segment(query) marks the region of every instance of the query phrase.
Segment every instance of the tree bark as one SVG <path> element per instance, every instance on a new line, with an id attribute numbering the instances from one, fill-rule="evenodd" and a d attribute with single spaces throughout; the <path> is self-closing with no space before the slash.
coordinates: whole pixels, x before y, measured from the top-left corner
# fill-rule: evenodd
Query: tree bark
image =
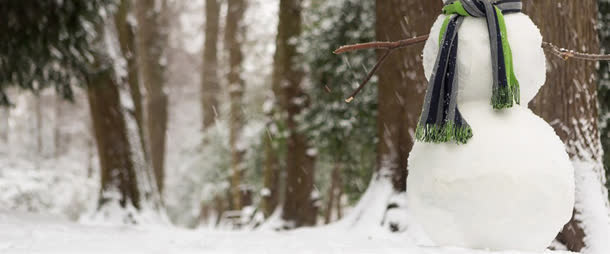
<path id="1" fill-rule="evenodd" d="M 270 217 L 277 207 L 279 203 L 279 188 L 280 174 L 279 159 L 276 150 L 273 146 L 273 139 L 272 134 L 267 131 L 264 135 L 263 139 L 265 152 L 264 171 L 264 190 L 262 194 L 263 202 L 263 212 L 266 218 Z"/>
<path id="2" fill-rule="evenodd" d="M 230 96 L 230 138 L 231 160 L 231 189 L 233 209 L 237 210 L 241 210 L 242 206 L 242 183 L 241 183 L 244 170 L 243 159 L 245 152 L 244 147 L 240 147 L 241 135 L 245 120 L 243 112 L 243 97 L 245 86 L 245 81 L 241 78 L 243 57 L 242 48 L 243 39 L 245 36 L 245 27 L 243 23 L 243 18 L 246 8 L 246 4 L 245 0 L 228 0 L 228 8 L 225 26 L 225 36 L 224 40 L 229 58 L 229 71 L 227 75 L 228 88 Z"/>
<path id="3" fill-rule="evenodd" d="M 311 197 L 313 188 L 314 176 L 314 164 L 315 158 L 313 154 L 308 154 L 309 147 L 306 137 L 298 129 L 299 124 L 295 118 L 307 105 L 307 99 L 301 84 L 304 74 L 298 65 L 299 54 L 294 40 L 300 37 L 301 29 L 301 16 L 302 8 L 300 0 L 280 0 L 278 33 L 276 43 L 276 50 L 274 58 L 274 70 L 272 84 L 274 91 L 281 92 L 275 96 L 279 99 L 280 105 L 285 115 L 284 121 L 288 134 L 286 142 L 287 149 L 286 162 L 286 177 L 285 196 L 282 208 L 282 219 L 287 222 L 286 228 L 292 228 L 316 224 L 316 208 Z"/>
<path id="4" fill-rule="evenodd" d="M 43 122 L 42 103 L 42 98 L 39 91 L 37 92 L 36 92 L 34 100 L 35 100 L 35 105 L 36 127 L 36 140 L 38 158 L 38 162 L 41 162 L 40 161 L 43 156 L 43 127 L 42 120 Z"/>
<path id="5" fill-rule="evenodd" d="M 57 159 L 63 152 L 63 148 L 61 127 L 63 123 L 62 122 L 62 117 L 63 113 L 62 108 L 62 99 L 59 94 L 56 94 L 56 96 L 54 102 L 54 128 L 53 132 L 54 154 L 54 158 Z"/>
<path id="6" fill-rule="evenodd" d="M 421 110 L 426 89 L 427 81 L 423 72 L 421 53 L 424 45 L 416 45 L 396 52 L 389 56 L 384 65 L 378 72 L 378 102 L 378 130 L 379 140 L 378 147 L 377 170 L 381 176 L 390 176 L 395 191 L 403 193 L 406 189 L 407 167 L 408 155 L 414 143 L 414 133 Z M 438 15 L 441 8 L 441 1 L 381 0 L 377 0 L 376 5 L 377 18 L 376 29 L 376 36 L 378 41 L 393 41 L 428 34 L 430 28 Z M 382 56 L 384 52 L 379 50 L 378 57 Z"/>
<path id="7" fill-rule="evenodd" d="M 214 205 L 216 214 L 216 218 L 215 225 L 219 225 L 219 224 L 222 220 L 223 215 L 227 209 L 228 206 L 223 195 L 217 195 L 214 200 Z"/>
<path id="8" fill-rule="evenodd" d="M 331 183 L 328 190 L 328 198 L 325 211 L 324 218 L 324 223 L 329 225 L 332 220 L 332 215 L 333 209 L 337 209 L 337 214 L 339 214 L 340 201 L 341 185 L 340 179 L 341 171 L 340 173 L 341 168 L 340 164 L 337 163 L 331 175 Z"/>
<path id="9" fill-rule="evenodd" d="M 168 98 L 164 87 L 166 79 L 165 71 L 166 63 L 164 52 L 167 46 L 167 33 L 162 13 L 167 8 L 165 0 L 157 1 L 137 1 L 136 8 L 136 16 L 138 21 L 137 38 L 137 61 L 140 72 L 139 78 L 144 85 L 146 91 L 145 102 L 146 111 L 144 117 L 146 128 L 147 144 L 149 145 L 150 159 L 154 172 L 157 188 L 161 194 L 163 190 L 166 134 L 168 114 L 167 108 Z"/>
<path id="10" fill-rule="evenodd" d="M 119 203 L 122 207 L 132 206 L 139 209 L 140 205 L 140 198 L 130 145 L 127 135 L 127 130 L 119 95 L 119 91 L 117 85 L 113 79 L 113 75 L 109 70 L 95 75 L 92 75 L 88 78 L 89 82 L 87 91 L 95 136 L 100 163 L 101 181 L 100 199 L 98 205 L 99 209 L 107 203 L 113 201 L 106 193 L 117 192 L 120 194 Z"/>
<path id="11" fill-rule="evenodd" d="M 220 14 L 220 9 L 221 3 L 217 0 L 206 0 L 206 5 L 205 42 L 203 52 L 203 60 L 201 80 L 201 97 L 202 99 L 203 131 L 213 125 L 217 116 L 218 104 L 218 96 L 220 92 L 220 88 L 218 74 L 218 41 Z"/>
<path id="12" fill-rule="evenodd" d="M 87 149 L 87 175 L 88 179 L 93 177 L 94 165 L 94 157 L 96 150 L 95 130 L 93 126 L 93 122 L 92 119 L 88 121 L 87 122 L 87 130 L 88 128 L 90 134 L 87 138 L 87 143 L 86 141 Z"/>
<path id="13" fill-rule="evenodd" d="M 539 115 L 551 124 L 566 146 L 567 150 L 573 161 L 586 161 L 593 162 L 593 168 L 575 168 L 577 177 L 586 173 L 578 171 L 589 171 L 603 179 L 603 167 L 601 163 L 601 146 L 598 129 L 598 106 L 596 85 L 597 77 L 595 62 L 570 60 L 566 61 L 553 56 L 549 56 L 547 82 L 531 105 L 532 109 Z M 545 41 L 567 48 L 591 52 L 599 52 L 600 47 L 596 27 L 597 7 L 596 1 L 572 1 L 568 0 L 542 1 L 526 0 L 525 5 L 525 12 L 529 14 L 542 31 Z M 591 212 L 585 210 L 591 208 L 577 205 L 582 201 L 583 196 L 579 194 L 579 185 L 586 184 L 576 177 L 577 189 L 575 215 L 558 236 L 558 240 L 566 245 L 572 251 L 577 252 L 586 247 L 587 228 L 592 226 L 586 224 L 578 219 L 581 214 Z"/>
<path id="14" fill-rule="evenodd" d="M 8 108 L 0 108 L 0 140 L 7 146 L 8 146 L 9 140 L 9 129 L 10 131 L 9 122 L 10 112 Z"/>
<path id="15" fill-rule="evenodd" d="M 605 62 L 601 61 L 599 69 L 600 79 L 598 90 L 598 97 L 600 104 L 600 130 L 602 143 L 604 151 L 604 163 L 606 170 L 606 179 L 610 179 L 610 74 L 610 62 Z M 600 26 L 599 30 L 601 47 L 603 52 L 606 54 L 610 53 L 610 2 L 602 0 L 599 0 L 598 3 L 600 15 L 600 21 L 599 19 Z M 610 187 L 610 182 L 609 180 L 605 186 Z"/>
<path id="16" fill-rule="evenodd" d="M 335 203 L 337 216 L 337 220 L 341 220 L 343 216 L 343 205 L 342 201 L 343 193 L 343 173 L 342 175 L 341 172 L 337 175 L 337 189 L 335 194 L 336 196 L 336 201 Z"/>
<path id="17" fill-rule="evenodd" d="M 139 73 L 136 55 L 136 38 L 135 31 L 136 29 L 133 23 L 128 20 L 128 17 L 133 10 L 133 0 L 121 0 L 119 7 L 115 16 L 115 23 L 119 40 L 121 51 L 127 63 L 127 80 L 124 81 L 127 82 L 134 107 L 133 112 L 138 128 L 138 133 L 140 137 L 140 144 L 146 161 L 149 161 L 148 153 L 148 149 L 146 145 L 146 140 L 143 121 L 144 115 L 142 98 L 142 94 L 138 77 Z"/>

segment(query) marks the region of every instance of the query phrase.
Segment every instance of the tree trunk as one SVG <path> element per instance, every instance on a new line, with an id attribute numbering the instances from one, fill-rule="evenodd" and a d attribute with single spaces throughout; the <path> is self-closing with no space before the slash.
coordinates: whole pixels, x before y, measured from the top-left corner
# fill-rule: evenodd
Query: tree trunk
<path id="1" fill-rule="evenodd" d="M 301 15 L 302 9 L 300 0 L 280 0 L 278 33 L 276 43 L 276 50 L 274 58 L 274 70 L 272 84 L 274 91 L 281 91 L 281 94 L 276 94 L 276 98 L 279 98 L 281 108 L 285 114 L 285 119 L 281 119 L 285 122 L 288 135 L 286 142 L 287 149 L 286 162 L 286 177 L 285 196 L 282 208 L 282 219 L 287 222 L 286 228 L 291 228 L 314 225 L 316 221 L 316 208 L 312 199 L 314 176 L 314 154 L 308 153 L 309 147 L 306 136 L 298 131 L 299 124 L 295 118 L 307 105 L 307 99 L 302 87 L 302 79 L 304 75 L 298 64 L 299 55 L 296 44 L 292 41 L 300 37 L 301 29 Z"/>
<path id="2" fill-rule="evenodd" d="M 53 133 L 54 145 L 54 158 L 56 159 L 60 156 L 63 151 L 63 149 L 61 127 L 63 123 L 62 120 L 62 99 L 58 93 L 55 98 L 54 105 L 55 109 L 54 122 L 54 129 Z"/>
<path id="3" fill-rule="evenodd" d="M 216 218 L 215 225 L 219 225 L 219 224 L 222 220 L 223 215 L 227 209 L 228 206 L 223 195 L 217 195 L 214 200 L 214 205 L 216 214 Z"/>
<path id="4" fill-rule="evenodd" d="M 243 55 L 241 47 L 243 42 L 242 41 L 245 36 L 245 27 L 243 23 L 243 18 L 246 8 L 246 4 L 245 0 L 229 0 L 225 28 L 225 42 L 226 48 L 229 58 L 229 71 L 227 75 L 227 79 L 230 97 L 230 137 L 231 159 L 231 171 L 232 176 L 231 183 L 231 190 L 233 206 L 234 210 L 241 210 L 243 204 L 241 199 L 242 177 L 244 170 L 243 159 L 246 148 L 238 146 L 241 140 L 241 135 L 244 124 L 243 103 L 243 95 L 245 87 L 244 79 L 241 79 Z"/>
<path id="5" fill-rule="evenodd" d="M 409 153 L 414 143 L 414 134 L 420 114 L 427 85 L 427 81 L 423 72 L 421 53 L 424 45 L 417 45 L 396 52 L 389 56 L 384 65 L 378 72 L 379 81 L 378 86 L 378 130 L 379 140 L 378 147 L 377 170 L 380 175 L 390 177 L 395 191 L 402 192 L 406 191 L 407 163 Z M 377 18 L 376 29 L 376 36 L 378 41 L 393 41 L 427 34 L 430 28 L 441 10 L 441 1 L 381 0 L 377 0 L 376 5 Z"/>
<path id="6" fill-rule="evenodd" d="M 325 211 L 324 218 L 324 223 L 329 224 L 332 220 L 332 213 L 333 209 L 337 209 L 337 213 L 339 213 L 340 201 L 340 188 L 341 190 L 340 181 L 340 164 L 337 163 L 332 173 L 331 178 L 331 183 L 328 190 L 328 198 Z"/>
<path id="7" fill-rule="evenodd" d="M 598 214 L 607 215 L 605 191 L 603 186 L 604 180 L 600 136 L 598 130 L 598 106 L 596 85 L 597 81 L 596 63 L 576 60 L 565 61 L 553 56 L 549 56 L 547 82 L 531 105 L 535 112 L 550 123 L 565 144 L 575 166 L 576 184 L 576 196 L 575 215 L 557 238 L 571 250 L 577 252 L 586 247 L 591 254 L 604 243 L 594 241 L 605 237 L 589 235 L 594 233 L 603 234 L 608 223 L 608 218 L 601 218 Z M 573 1 L 567 0 L 545 1 L 529 1 L 524 1 L 526 11 L 541 28 L 545 41 L 567 48 L 590 52 L 599 52 L 599 41 L 596 29 L 597 3 L 593 1 Z M 596 189 L 599 193 L 586 192 L 587 189 Z"/>
<path id="8" fill-rule="evenodd" d="M 277 207 L 279 203 L 279 186 L 280 174 L 279 159 L 276 150 L 273 146 L 273 141 L 272 134 L 268 131 L 264 133 L 264 147 L 265 151 L 264 172 L 264 188 L 262 193 L 263 203 L 263 212 L 266 218 L 270 217 Z"/>
<path id="9" fill-rule="evenodd" d="M 0 140 L 7 146 L 8 146 L 9 140 L 9 129 L 10 129 L 9 125 L 9 121 L 10 113 L 9 108 L 5 107 L 6 108 L 0 108 Z"/>
<path id="10" fill-rule="evenodd" d="M 610 74 L 610 62 L 606 61 L 602 61 L 599 68 L 600 80 L 598 89 L 599 93 L 598 96 L 600 103 L 600 131 L 602 143 L 604 151 L 604 163 L 606 170 L 606 178 L 610 180 Z M 610 53 L 610 2 L 603 0 L 598 0 L 600 16 L 599 25 L 601 26 L 599 30 L 600 34 L 600 43 L 602 48 L 602 52 L 606 54 Z M 610 188 L 610 182 L 609 180 L 606 186 Z"/>
<path id="11" fill-rule="evenodd" d="M 165 89 L 164 89 L 166 78 L 165 72 L 166 60 L 164 53 L 167 45 L 167 33 L 162 13 L 167 8 L 165 0 L 157 1 L 137 1 L 136 8 L 136 16 L 138 21 L 137 38 L 137 62 L 139 67 L 140 73 L 139 77 L 146 90 L 145 103 L 145 113 L 144 118 L 146 126 L 147 143 L 149 147 L 151 164 L 153 168 L 157 187 L 161 194 L 163 190 L 166 134 L 168 113 L 167 109 L 168 99 Z"/>
<path id="12" fill-rule="evenodd" d="M 335 204 L 336 206 L 337 220 L 341 220 L 343 216 L 343 204 L 342 200 L 343 196 L 343 184 L 342 175 L 340 172 L 337 176 L 337 189 L 335 194 L 336 196 L 336 200 Z"/>
<path id="13" fill-rule="evenodd" d="M 220 92 L 220 88 L 218 74 L 218 41 L 220 14 L 220 9 L 221 3 L 217 0 L 206 0 L 206 5 L 205 42 L 203 52 L 203 68 L 201 78 L 201 95 L 202 101 L 203 125 L 203 131 L 213 125 L 217 116 L 218 104 L 218 97 Z"/>
<path id="14" fill-rule="evenodd" d="M 88 128 L 90 134 L 87 138 L 87 143 L 86 141 L 87 147 L 87 175 L 88 179 L 93 177 L 94 165 L 94 158 L 96 150 L 95 130 L 94 129 L 92 119 L 88 121 L 87 122 L 87 130 Z"/>
<path id="15" fill-rule="evenodd" d="M 89 77 L 88 91 L 87 91 L 99 158 L 101 175 L 101 188 L 100 193 L 99 208 L 103 207 L 106 203 L 111 202 L 113 197 L 105 194 L 116 192 L 120 193 L 119 204 L 123 207 L 132 206 L 139 209 L 140 205 L 140 198 L 130 145 L 127 135 L 127 130 L 119 95 L 119 91 L 117 85 L 113 79 L 113 75 L 109 70 Z"/>
<path id="16" fill-rule="evenodd" d="M 42 105 L 42 98 L 40 94 L 40 92 L 36 92 L 36 95 L 34 99 L 35 101 L 35 105 L 36 127 L 36 140 L 37 140 L 36 144 L 37 146 L 38 162 L 39 163 L 43 156 L 43 127 L 42 120 L 43 122 Z"/>
<path id="17" fill-rule="evenodd" d="M 140 144 L 146 161 L 149 161 L 148 153 L 148 149 L 146 145 L 146 140 L 143 121 L 144 115 L 143 111 L 142 96 L 138 74 L 138 67 L 136 55 L 135 26 L 128 20 L 128 16 L 132 13 L 133 8 L 133 4 L 132 0 L 121 0 L 117 13 L 115 15 L 115 23 L 119 40 L 121 51 L 127 63 L 127 82 L 134 107 L 133 112 L 138 128 L 138 133 L 140 137 Z"/>

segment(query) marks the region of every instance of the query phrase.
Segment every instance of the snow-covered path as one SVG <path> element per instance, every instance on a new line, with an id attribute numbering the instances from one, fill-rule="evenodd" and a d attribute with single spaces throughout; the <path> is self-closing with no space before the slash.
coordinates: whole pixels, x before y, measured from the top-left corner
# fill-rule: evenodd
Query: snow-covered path
<path id="1" fill-rule="evenodd" d="M 308 254 L 337 253 L 360 254 L 399 254 L 483 254 L 489 252 L 447 248 L 443 249 L 427 247 L 417 247 L 402 235 L 376 232 L 353 232 L 337 227 L 328 227 L 279 233 L 270 231 L 236 232 L 201 230 L 191 231 L 177 228 L 160 226 L 150 227 L 105 226 L 81 225 L 56 218 L 37 215 L 6 213 L 0 213 L 0 253 L 131 253 L 201 253 L 224 254 L 234 253 L 263 254 Z M 501 252 L 505 254 L 527 254 L 519 252 Z M 549 252 L 545 254 L 565 254 L 565 252 Z"/>

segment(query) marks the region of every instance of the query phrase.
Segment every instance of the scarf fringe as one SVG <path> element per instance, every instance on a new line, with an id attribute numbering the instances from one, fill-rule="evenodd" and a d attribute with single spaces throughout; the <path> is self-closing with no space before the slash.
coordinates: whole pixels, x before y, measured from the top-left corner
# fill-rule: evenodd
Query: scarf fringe
<path id="1" fill-rule="evenodd" d="M 494 109 L 503 109 L 510 108 L 514 105 L 514 101 L 513 99 L 514 97 L 512 89 L 510 87 L 506 86 L 507 87 L 500 87 L 496 89 L 494 89 L 492 97 L 492 104 Z"/>
<path id="2" fill-rule="evenodd" d="M 423 142 L 434 143 L 443 143 L 451 141 L 454 141 L 459 144 L 466 144 L 473 135 L 471 127 L 467 125 L 457 126 L 454 122 L 449 122 L 440 127 L 434 124 L 421 124 L 417 126 L 416 133 L 416 140 Z"/>
<path id="3" fill-rule="evenodd" d="M 517 82 L 511 86 L 501 87 L 494 89 L 491 102 L 493 108 L 498 110 L 510 108 L 515 104 L 520 105 L 520 88 Z"/>

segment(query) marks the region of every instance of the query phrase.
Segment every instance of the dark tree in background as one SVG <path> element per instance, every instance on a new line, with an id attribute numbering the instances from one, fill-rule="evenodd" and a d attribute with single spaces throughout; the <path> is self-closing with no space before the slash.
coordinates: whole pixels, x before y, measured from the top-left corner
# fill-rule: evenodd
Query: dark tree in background
<path id="1" fill-rule="evenodd" d="M 203 129 L 205 130 L 214 124 L 218 110 L 218 97 L 220 93 L 220 89 L 218 73 L 218 40 L 219 34 L 220 12 L 221 3 L 220 0 L 206 0 L 205 7 L 205 39 L 203 51 L 203 60 L 201 76 L 202 111 L 203 115 Z"/>
<path id="2" fill-rule="evenodd" d="M 245 86 L 245 81 L 241 78 L 243 57 L 242 46 L 245 35 L 245 27 L 243 23 L 243 19 L 247 4 L 245 0 L 228 0 L 228 12 L 226 17 L 225 30 L 225 36 L 224 40 L 229 59 L 229 70 L 227 74 L 227 81 L 230 98 L 230 115 L 229 117 L 230 131 L 229 139 L 231 151 L 231 186 L 232 204 L 234 210 L 241 210 L 244 205 L 242 202 L 242 180 L 245 168 L 243 160 L 245 152 L 244 147 L 240 147 L 239 143 L 242 138 L 242 133 L 245 122 L 245 117 L 243 111 L 243 97 Z"/>
<path id="3" fill-rule="evenodd" d="M 165 157 L 166 135 L 168 116 L 168 97 L 165 90 L 166 82 L 166 68 L 167 60 L 164 53 L 168 42 L 166 22 L 164 13 L 167 9 L 167 5 L 166 0 L 148 1 L 140 0 L 135 2 L 135 11 L 138 24 L 136 36 L 136 50 L 137 62 L 140 74 L 140 81 L 146 92 L 144 99 L 145 107 L 144 113 L 145 133 L 144 137 L 147 141 L 149 158 L 152 165 L 157 186 L 159 192 L 163 192 L 164 180 L 164 169 Z"/>
<path id="4" fill-rule="evenodd" d="M 140 137 L 142 150 L 144 153 L 144 157 L 148 158 L 146 142 L 145 136 L 144 115 L 142 92 L 140 86 L 139 71 L 136 54 L 136 34 L 135 36 L 136 25 L 128 20 L 128 16 L 133 13 L 134 0 L 121 0 L 114 19 L 118 38 L 122 54 L 126 61 L 126 66 L 127 75 L 122 82 L 127 83 L 133 103 L 133 111 L 136 122 L 138 126 L 138 133 Z"/>
<path id="5" fill-rule="evenodd" d="M 606 179 L 610 179 L 610 63 L 606 61 L 601 61 L 599 68 L 599 81 L 598 94 L 600 106 L 600 132 L 602 144 L 604 151 L 604 163 L 606 171 Z M 607 54 L 610 53 L 610 1 L 604 0 L 599 0 L 599 22 L 598 20 L 599 28 L 600 43 L 603 54 Z M 610 180 L 606 185 L 610 188 Z"/>
<path id="6" fill-rule="evenodd" d="M 596 62 L 572 60 L 565 61 L 550 54 L 548 58 L 548 67 L 547 82 L 533 102 L 531 106 L 536 113 L 550 123 L 564 143 L 575 167 L 576 185 L 576 200 L 574 216 L 557 238 L 572 251 L 579 251 L 584 248 L 596 249 L 596 245 L 603 244 L 586 240 L 595 238 L 587 235 L 602 232 L 608 220 L 595 215 L 607 211 L 605 195 L 598 200 L 598 194 L 605 194 L 603 165 L 602 160 L 603 153 L 598 130 L 598 98 L 597 91 L 598 77 Z M 571 49 L 576 49 L 588 52 L 600 52 L 600 45 L 596 28 L 597 24 L 598 7 L 596 1 L 582 1 L 578 2 L 569 0 L 543 1 L 524 1 L 526 12 L 540 28 L 545 41 Z M 586 192 L 586 189 L 598 188 L 599 193 Z"/>
<path id="7" fill-rule="evenodd" d="M 402 192 L 406 191 L 407 166 L 408 156 L 414 143 L 414 132 L 420 114 L 427 83 L 423 70 L 421 53 L 423 49 L 422 44 L 392 53 L 378 73 L 379 80 L 378 89 L 379 112 L 377 121 L 379 141 L 378 148 L 377 170 L 381 175 L 391 177 L 395 192 Z M 441 10 L 441 1 L 378 0 L 377 1 L 377 23 L 376 36 L 378 41 L 393 41 L 428 34 L 433 23 Z"/>
<path id="8" fill-rule="evenodd" d="M 285 194 L 282 207 L 282 219 L 288 223 L 287 228 L 315 225 L 316 221 L 316 209 L 312 195 L 314 180 L 314 166 L 315 154 L 311 154 L 306 136 L 299 128 L 299 123 L 296 118 L 307 107 L 308 99 L 303 89 L 303 82 L 304 72 L 300 63 L 302 59 L 297 49 L 297 42 L 302 30 L 302 0 L 280 0 L 278 33 L 276 43 L 276 50 L 274 58 L 274 68 L 272 80 L 272 85 L 278 99 L 287 133 L 286 142 L 287 152 L 285 158 L 286 177 Z"/>
<path id="9" fill-rule="evenodd" d="M 138 189 L 137 179 L 134 164 L 133 155 L 127 134 L 127 130 L 124 113 L 120 100 L 118 84 L 114 79 L 113 72 L 110 70 L 88 76 L 88 95 L 91 114 L 93 121 L 93 127 L 96 141 L 100 164 L 101 176 L 101 184 L 99 206 L 100 211 L 110 202 L 118 201 L 121 207 L 132 206 L 136 208 L 140 208 L 140 193 Z M 113 200 L 113 194 L 117 192 L 120 194 L 119 200 Z M 97 61 L 103 61 L 100 56 L 96 56 Z"/>

